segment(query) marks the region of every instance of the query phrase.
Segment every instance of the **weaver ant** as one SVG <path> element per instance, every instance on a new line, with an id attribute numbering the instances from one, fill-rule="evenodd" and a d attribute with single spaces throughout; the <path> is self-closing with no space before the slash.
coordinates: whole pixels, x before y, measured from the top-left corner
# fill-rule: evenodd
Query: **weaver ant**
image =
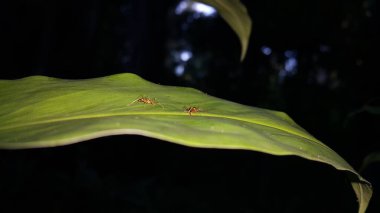
<path id="1" fill-rule="evenodd" d="M 160 107 L 165 108 L 159 103 L 158 103 L 156 99 L 152 99 L 147 97 L 142 97 L 140 98 L 139 98 L 133 101 L 129 104 L 127 105 L 129 106 L 135 103 L 136 102 L 145 103 L 143 104 L 157 105 L 162 106 Z"/>
<path id="2" fill-rule="evenodd" d="M 192 106 L 185 109 L 185 110 L 191 117 L 192 113 L 200 112 L 201 110 L 197 107 Z"/>

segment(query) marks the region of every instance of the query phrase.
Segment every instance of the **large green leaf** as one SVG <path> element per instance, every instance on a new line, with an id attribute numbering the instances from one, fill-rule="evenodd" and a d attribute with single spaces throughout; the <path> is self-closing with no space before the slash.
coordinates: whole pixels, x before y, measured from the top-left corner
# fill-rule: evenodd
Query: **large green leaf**
<path id="1" fill-rule="evenodd" d="M 249 15 L 245 6 L 238 0 L 193 0 L 195 1 L 204 3 L 216 8 L 221 16 L 229 25 L 237 35 L 239 37 L 242 48 L 241 53 L 241 59 L 242 61 L 245 57 L 248 47 L 249 40 L 251 32 L 252 22 L 251 24 L 251 19 Z"/>
<path id="2" fill-rule="evenodd" d="M 371 185 L 356 172 L 348 163 L 332 150 L 309 134 L 284 113 L 242 105 L 207 95 L 195 89 L 157 85 L 144 80 L 133 74 L 120 74 L 107 77 L 84 80 L 66 80 L 37 76 L 16 80 L 0 80 L 0 148 L 7 149 L 14 149 L 57 146 L 70 144 L 98 137 L 121 134 L 138 134 L 188 146 L 210 148 L 237 149 L 253 150 L 276 155 L 296 155 L 310 160 L 322 162 L 331 165 L 337 169 L 348 171 L 352 180 L 352 184 L 358 198 L 360 206 L 360 212 L 364 212 L 372 194 Z M 134 101 L 143 96 L 155 100 L 156 104 L 147 104 L 143 102 Z M 190 114 L 183 109 L 191 107 L 198 107 L 200 111 Z"/>

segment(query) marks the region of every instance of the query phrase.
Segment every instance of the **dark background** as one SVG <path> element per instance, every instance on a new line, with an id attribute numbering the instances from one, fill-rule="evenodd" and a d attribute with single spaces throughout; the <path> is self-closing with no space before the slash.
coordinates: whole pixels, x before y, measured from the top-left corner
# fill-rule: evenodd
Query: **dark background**
<path id="1" fill-rule="evenodd" d="M 245 104 L 286 112 L 300 125 L 336 151 L 358 171 L 366 155 L 380 150 L 377 134 L 380 130 L 378 111 L 365 110 L 371 107 L 379 107 L 380 82 L 378 77 L 379 26 L 379 3 L 374 0 L 326 0 L 312 1 L 290 0 L 244 1 L 253 21 L 253 30 L 246 59 L 240 64 L 240 44 L 235 34 L 218 15 L 208 17 L 191 12 L 175 13 L 180 1 L 117 0 L 50 1 L 44 0 L 15 0 L 4 3 L 0 8 L 0 28 L 2 36 L 0 40 L 0 79 L 15 79 L 33 75 L 41 75 L 73 79 L 98 77 L 125 72 L 135 73 L 155 83 L 193 87 L 215 96 Z M 188 148 L 141 136 L 114 136 L 63 147 L 12 151 L 0 150 L 0 212 L 15 212 L 29 210 L 52 212 L 67 212 L 76 210 L 88 212 L 243 212 L 357 212 L 356 199 L 345 174 L 328 166 L 294 157 L 277 157 L 255 152 Z M 368 212 L 379 212 L 379 163 L 374 162 L 362 171 L 363 176 L 374 184 L 375 193 Z M 182 61 L 180 53 L 189 50 L 192 57 Z"/>

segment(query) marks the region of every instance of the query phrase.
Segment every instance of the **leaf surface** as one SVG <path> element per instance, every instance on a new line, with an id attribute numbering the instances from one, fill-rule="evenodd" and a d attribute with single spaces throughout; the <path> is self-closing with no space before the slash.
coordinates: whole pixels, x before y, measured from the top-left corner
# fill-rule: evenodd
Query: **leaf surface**
<path id="1" fill-rule="evenodd" d="M 0 80 L 0 149 L 16 149 L 59 146 L 66 145 L 104 136 L 124 134 L 135 134 L 151 137 L 187 146 L 203 148 L 238 149 L 257 151 L 275 155 L 295 155 L 303 158 L 328 164 L 339 170 L 349 171 L 360 206 L 360 213 L 364 212 L 372 194 L 371 184 L 361 177 L 347 162 L 331 149 L 305 131 L 284 113 L 270 110 L 247 106 L 210 96 L 195 89 L 158 85 L 147 81 L 133 74 L 126 73 L 99 78 L 80 80 L 67 80 L 38 76 L 34 76 L 16 80 Z M 190 108 L 197 109 L 190 114 L 186 109 Z M 146 98 L 146 103 L 138 101 L 142 97 Z"/>

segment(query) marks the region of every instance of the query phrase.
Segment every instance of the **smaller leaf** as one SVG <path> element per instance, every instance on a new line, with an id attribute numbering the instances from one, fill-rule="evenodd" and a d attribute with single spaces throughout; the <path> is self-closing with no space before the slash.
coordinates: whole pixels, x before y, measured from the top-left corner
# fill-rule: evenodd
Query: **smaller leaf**
<path id="1" fill-rule="evenodd" d="M 226 21 L 233 30 L 236 33 L 240 40 L 242 48 L 241 53 L 241 62 L 245 58 L 248 47 L 252 24 L 251 19 L 245 6 L 238 0 L 194 0 L 196 1 L 204 3 L 209 5 L 217 9 L 222 18 Z"/>

